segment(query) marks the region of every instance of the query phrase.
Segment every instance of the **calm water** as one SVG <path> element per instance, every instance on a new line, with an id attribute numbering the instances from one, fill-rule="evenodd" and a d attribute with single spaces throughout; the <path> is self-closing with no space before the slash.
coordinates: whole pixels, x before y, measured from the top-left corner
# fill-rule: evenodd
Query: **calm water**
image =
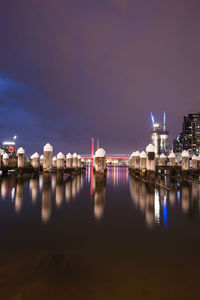
<path id="1" fill-rule="evenodd" d="M 95 186 L 95 179 L 92 168 L 88 167 L 85 174 L 76 176 L 72 181 L 59 181 L 54 174 L 49 180 L 41 175 L 38 179 L 33 179 L 20 181 L 14 177 L 0 178 L 0 299 L 200 299 L 199 275 L 200 265 L 200 185 L 191 183 L 179 187 L 174 183 L 161 179 L 161 183 L 169 186 L 171 190 L 149 187 L 130 176 L 126 167 L 109 167 L 107 176 L 106 184 Z"/>

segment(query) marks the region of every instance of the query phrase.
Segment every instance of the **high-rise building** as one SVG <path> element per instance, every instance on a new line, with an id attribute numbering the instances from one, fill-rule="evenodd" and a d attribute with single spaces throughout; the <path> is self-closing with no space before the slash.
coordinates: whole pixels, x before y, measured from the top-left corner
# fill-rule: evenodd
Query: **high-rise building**
<path id="1" fill-rule="evenodd" d="M 166 129 L 166 121 L 165 112 L 163 115 L 163 123 L 161 127 L 159 123 L 155 123 L 154 118 L 154 117 L 151 112 L 151 117 L 152 121 L 153 129 L 151 132 L 151 139 L 152 143 L 155 147 L 155 153 L 158 154 L 165 153 L 167 154 L 169 150 L 169 143 L 168 136 L 169 138 L 169 133 Z"/>
<path id="2" fill-rule="evenodd" d="M 188 150 L 198 155 L 200 152 L 200 113 L 196 113 L 192 114 L 188 114 L 187 116 L 184 116 L 183 124 L 182 127 L 182 131 L 179 136 L 175 139 L 173 144 L 174 146 L 174 152 L 180 152 L 184 150 Z"/>

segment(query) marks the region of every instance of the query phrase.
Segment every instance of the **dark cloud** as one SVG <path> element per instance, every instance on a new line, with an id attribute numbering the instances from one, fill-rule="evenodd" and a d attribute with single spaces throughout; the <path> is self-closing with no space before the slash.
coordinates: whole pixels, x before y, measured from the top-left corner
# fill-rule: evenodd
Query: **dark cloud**
<path id="1" fill-rule="evenodd" d="M 17 133 L 25 147 L 31 151 L 39 150 L 47 140 L 53 143 L 57 151 L 75 151 L 81 153 L 89 151 L 91 135 L 100 138 L 101 144 L 110 152 L 131 151 L 137 147 L 142 148 L 149 142 L 150 121 L 149 116 L 150 111 L 155 112 L 156 116 L 161 119 L 163 110 L 167 112 L 167 122 L 172 139 L 180 131 L 183 114 L 199 111 L 200 85 L 199 87 L 200 68 L 199 1 L 151 1 L 115 0 L 105 1 L 59 0 L 55 1 L 23 0 L 14 1 L 8 0 L 1 5 L 0 16 L 0 90 L 1 112 L 0 131 L 3 138 Z"/>

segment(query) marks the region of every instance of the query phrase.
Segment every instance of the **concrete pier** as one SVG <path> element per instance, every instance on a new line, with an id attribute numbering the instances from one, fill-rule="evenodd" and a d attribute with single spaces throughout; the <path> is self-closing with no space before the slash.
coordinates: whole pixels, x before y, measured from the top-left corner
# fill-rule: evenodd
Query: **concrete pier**
<path id="1" fill-rule="evenodd" d="M 77 168 L 78 166 L 78 157 L 77 153 L 74 153 L 73 155 L 72 162 L 72 166 L 73 168 Z"/>
<path id="2" fill-rule="evenodd" d="M 169 165 L 173 167 L 176 166 L 175 155 L 173 151 L 169 154 L 168 159 L 169 157 Z"/>
<path id="3" fill-rule="evenodd" d="M 133 152 L 130 157 L 130 161 L 129 165 L 130 169 L 134 169 L 135 167 L 135 152 Z"/>
<path id="4" fill-rule="evenodd" d="M 96 182 L 101 182 L 105 179 L 106 171 L 106 153 L 103 148 L 99 148 L 95 153 L 94 167 L 95 169 L 95 178 Z"/>
<path id="5" fill-rule="evenodd" d="M 182 152 L 182 158 L 181 165 L 183 174 L 184 173 L 188 173 L 189 169 L 189 152 L 185 150 Z"/>
<path id="6" fill-rule="evenodd" d="M 6 152 L 5 154 L 4 152 L 2 161 L 3 165 L 3 168 L 7 168 L 9 164 L 9 156 Z"/>
<path id="7" fill-rule="evenodd" d="M 19 169 L 20 169 L 24 168 L 25 162 L 24 154 L 25 152 L 23 148 L 21 147 L 17 150 L 18 160 L 18 165 L 17 165 Z"/>
<path id="8" fill-rule="evenodd" d="M 96 173 L 105 173 L 106 167 L 106 154 L 103 148 L 99 148 L 95 153 L 95 169 Z"/>
<path id="9" fill-rule="evenodd" d="M 64 170 L 64 154 L 61 152 L 59 152 L 57 156 L 57 172 L 63 172 Z"/>
<path id="10" fill-rule="evenodd" d="M 198 169 L 198 157 L 195 155 L 193 155 L 192 158 L 192 170 L 197 171 Z"/>
<path id="11" fill-rule="evenodd" d="M 146 148 L 147 157 L 147 161 L 146 161 L 147 163 L 146 168 L 147 166 L 147 171 L 148 177 L 150 177 L 154 178 L 155 176 L 155 147 L 151 144 L 149 144 Z"/>
<path id="12" fill-rule="evenodd" d="M 79 155 L 78 154 L 77 161 L 78 168 L 81 168 L 81 156 Z"/>
<path id="13" fill-rule="evenodd" d="M 23 148 L 21 146 L 17 151 L 18 159 L 17 163 L 18 173 L 20 175 L 22 175 L 24 170 L 25 162 L 25 158 L 24 154 L 25 152 Z"/>
<path id="14" fill-rule="evenodd" d="M 145 153 L 144 151 L 140 153 L 140 174 L 143 176 L 145 174 L 146 170 L 146 157 L 147 159 L 146 151 Z"/>
<path id="15" fill-rule="evenodd" d="M 72 164 L 73 158 L 71 153 L 68 153 L 66 157 L 66 168 L 72 168 Z"/>
<path id="16" fill-rule="evenodd" d="M 36 151 L 31 157 L 31 166 L 35 169 L 33 170 L 38 171 L 39 169 L 40 164 L 39 159 L 39 155 Z"/>
<path id="17" fill-rule="evenodd" d="M 57 167 L 57 157 L 55 155 L 53 158 L 53 168 L 56 169 Z"/>
<path id="18" fill-rule="evenodd" d="M 44 155 L 43 168 L 43 172 L 51 172 L 52 166 L 53 149 L 53 148 L 48 142 L 44 147 Z"/>
<path id="19" fill-rule="evenodd" d="M 140 152 L 138 151 L 136 151 L 134 157 L 135 155 L 135 169 L 139 171 L 140 167 Z"/>

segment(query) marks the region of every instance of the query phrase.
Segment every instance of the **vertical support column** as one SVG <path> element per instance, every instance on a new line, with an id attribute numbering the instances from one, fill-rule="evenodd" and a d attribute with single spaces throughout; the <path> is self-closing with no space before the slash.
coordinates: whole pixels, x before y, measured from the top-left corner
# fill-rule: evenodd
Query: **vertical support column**
<path id="1" fill-rule="evenodd" d="M 147 168 L 147 173 L 148 177 L 154 179 L 155 177 L 155 147 L 151 144 L 150 144 L 146 147 L 147 157 L 147 162 L 146 160 L 147 164 L 146 166 Z"/>
<path id="2" fill-rule="evenodd" d="M 18 160 L 18 166 L 17 164 L 19 174 L 23 175 L 22 174 L 24 169 L 25 162 L 24 155 L 25 152 L 23 148 L 21 147 L 17 150 Z"/>
<path id="3" fill-rule="evenodd" d="M 78 168 L 81 168 L 81 156 L 79 155 L 78 154 L 77 161 Z"/>
<path id="4" fill-rule="evenodd" d="M 173 151 L 169 154 L 168 159 L 169 157 L 169 165 L 172 167 L 176 166 L 175 157 L 175 155 Z"/>
<path id="5" fill-rule="evenodd" d="M 140 157 L 140 175 L 143 176 L 145 175 L 146 169 L 146 156 L 147 158 L 146 152 L 142 151 L 144 152 L 141 152 Z"/>
<path id="6" fill-rule="evenodd" d="M 182 171 L 183 175 L 187 175 L 189 171 L 189 152 L 185 150 L 182 152 L 182 159 L 181 163 Z"/>
<path id="7" fill-rule="evenodd" d="M 57 172 L 63 173 L 64 171 L 64 154 L 61 152 L 59 152 L 57 156 Z"/>
<path id="8" fill-rule="evenodd" d="M 73 155 L 72 166 L 73 168 L 77 168 L 78 166 L 78 157 L 77 153 L 74 153 Z"/>
<path id="9" fill-rule="evenodd" d="M 95 153 L 95 170 L 96 174 L 95 177 L 97 182 L 102 182 L 103 178 L 104 180 L 106 169 L 106 153 L 103 148 L 99 148 Z"/>
<path id="10" fill-rule="evenodd" d="M 66 157 L 66 168 L 72 168 L 72 162 L 73 158 L 71 154 L 72 153 L 68 153 Z"/>
<path id="11" fill-rule="evenodd" d="M 52 168 L 52 160 L 53 152 L 53 148 L 48 142 L 44 147 L 44 155 L 43 168 L 43 172 L 45 172 L 50 173 Z"/>
<path id="12" fill-rule="evenodd" d="M 4 165 L 2 166 L 7 168 L 9 164 L 9 155 L 6 153 L 4 153 L 3 156 L 3 161 L 2 159 L 3 164 Z"/>
<path id="13" fill-rule="evenodd" d="M 35 171 L 38 172 L 39 170 L 40 163 L 39 160 L 39 155 L 36 151 L 31 157 L 31 164 Z"/>
<path id="14" fill-rule="evenodd" d="M 198 157 L 195 155 L 193 155 L 192 158 L 192 169 L 193 171 L 197 171 L 198 167 Z"/>
<path id="15" fill-rule="evenodd" d="M 175 155 L 173 151 L 169 154 L 168 158 L 169 158 L 170 173 L 170 175 L 175 175 L 176 174 L 176 170 L 175 165 L 176 167 Z"/>
<path id="16" fill-rule="evenodd" d="M 140 153 L 141 152 L 137 151 L 135 153 L 135 170 L 138 172 L 140 168 Z"/>

